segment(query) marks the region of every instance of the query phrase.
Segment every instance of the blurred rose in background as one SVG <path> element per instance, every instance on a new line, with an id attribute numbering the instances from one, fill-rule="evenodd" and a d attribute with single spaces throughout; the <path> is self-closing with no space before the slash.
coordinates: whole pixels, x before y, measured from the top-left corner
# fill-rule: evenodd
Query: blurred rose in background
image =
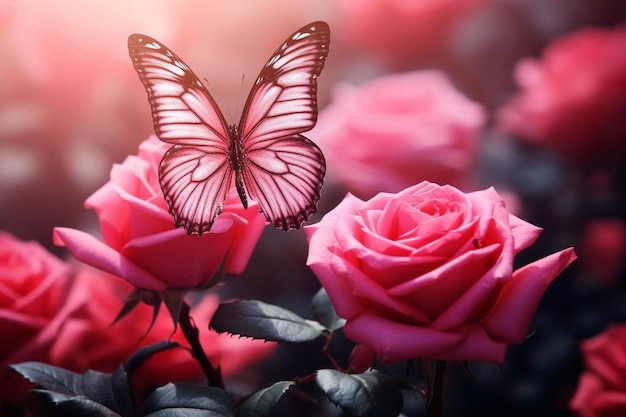
<path id="1" fill-rule="evenodd" d="M 626 414 L 626 324 L 613 324 L 602 333 L 581 343 L 581 349 L 585 366 L 585 370 L 580 377 L 575 395 L 569 404 L 577 417 L 616 417 Z"/>
<path id="2" fill-rule="evenodd" d="M 423 61 L 428 62 L 442 58 L 442 52 L 455 25 L 462 21 L 464 16 L 470 11 L 489 0 L 425 0 L 421 1 L 403 0 L 367 0 L 361 1 L 339 0 L 340 12 L 343 18 L 342 26 L 337 29 L 340 41 L 363 52 L 379 60 L 391 68 L 405 69 Z"/>
<path id="3" fill-rule="evenodd" d="M 5 232 L 0 231 L 0 330 L 4 340 L 0 347 L 0 404 L 7 402 L 20 402 L 28 398 L 28 391 L 31 387 L 27 381 L 15 374 L 10 374 L 7 365 L 29 360 L 46 362 L 50 360 L 50 351 L 59 330 L 70 316 L 81 306 L 80 301 L 76 300 L 72 303 L 67 302 L 72 283 L 72 272 L 69 266 L 48 252 L 36 242 L 24 242 Z"/>
<path id="4" fill-rule="evenodd" d="M 478 141 L 487 116 L 481 106 L 466 97 L 454 87 L 444 73 L 432 70 L 390 75 L 378 78 L 358 87 L 345 84 L 338 85 L 334 90 L 332 103 L 321 112 L 316 128 L 309 135 L 321 147 L 327 160 L 329 178 L 336 180 L 357 196 L 368 198 L 382 191 L 395 192 L 425 180 L 467 188 L 473 184 L 475 163 L 478 157 Z"/>
<path id="5" fill-rule="evenodd" d="M 626 24 L 613 29 L 585 29 L 562 37 L 552 42 L 542 54 L 541 60 L 525 59 L 518 64 L 515 74 L 521 90 L 498 114 L 498 121 L 501 128 L 522 138 L 550 148 L 584 166 L 596 167 L 623 163 L 626 152 L 626 53 Z"/>

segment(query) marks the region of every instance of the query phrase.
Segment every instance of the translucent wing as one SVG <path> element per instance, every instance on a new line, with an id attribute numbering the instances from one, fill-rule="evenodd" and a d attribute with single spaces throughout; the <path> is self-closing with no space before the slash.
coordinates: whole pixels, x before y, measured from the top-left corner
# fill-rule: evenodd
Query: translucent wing
<path id="1" fill-rule="evenodd" d="M 276 227 L 285 230 L 299 228 L 302 222 L 308 219 L 311 214 L 316 212 L 316 204 L 320 196 L 320 191 L 325 171 L 325 162 L 322 152 L 313 142 L 301 135 L 296 134 L 267 141 L 262 148 L 256 148 L 247 151 L 247 160 L 242 169 L 243 180 L 247 191 L 251 198 L 256 201 L 268 220 L 272 222 Z"/>
<path id="2" fill-rule="evenodd" d="M 320 74 L 328 54 L 331 31 L 325 22 L 314 22 L 298 30 L 278 48 L 261 71 L 247 100 L 239 127 L 243 151 L 242 172 L 244 185 L 250 197 L 256 201 L 268 220 L 284 230 L 296 228 L 316 210 L 325 171 L 325 161 L 321 150 L 312 142 L 299 134 L 309 130 L 315 125 L 317 118 L 317 86 L 316 79 Z"/>
<path id="3" fill-rule="evenodd" d="M 214 100 L 195 74 L 179 57 L 158 41 L 145 35 L 135 34 L 128 38 L 129 53 L 134 66 L 147 92 L 151 108 L 155 133 L 163 141 L 175 145 L 164 155 L 159 169 L 160 183 L 168 206 L 177 227 L 183 226 L 188 234 L 195 233 L 201 234 L 210 230 L 212 223 L 221 210 L 231 184 L 233 170 L 230 163 L 228 128 L 223 116 Z"/>

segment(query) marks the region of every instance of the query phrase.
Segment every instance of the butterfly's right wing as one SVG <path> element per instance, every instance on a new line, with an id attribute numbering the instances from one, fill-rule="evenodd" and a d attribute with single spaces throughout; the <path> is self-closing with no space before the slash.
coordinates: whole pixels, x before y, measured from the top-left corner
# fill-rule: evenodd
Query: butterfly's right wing
<path id="1" fill-rule="evenodd" d="M 330 31 L 327 23 L 319 21 L 304 26 L 290 36 L 273 54 L 261 71 L 246 102 L 239 127 L 245 156 L 242 166 L 242 177 L 249 196 L 258 203 L 267 220 L 283 230 L 296 229 L 312 214 L 316 211 L 326 167 L 323 152 L 312 142 L 300 134 L 315 126 L 317 118 L 317 79 L 323 68 L 329 51 Z"/>
<path id="2" fill-rule="evenodd" d="M 201 234 L 209 231 L 215 218 L 220 213 L 232 181 L 232 170 L 229 160 L 229 145 L 228 126 L 216 103 L 199 79 L 183 61 L 163 44 L 145 35 L 135 34 L 128 38 L 129 53 L 134 66 L 147 92 L 152 114 L 155 133 L 163 141 L 174 145 L 163 157 L 159 170 L 160 183 L 170 212 L 173 216 L 177 227 L 182 226 L 188 234 L 195 233 Z"/>

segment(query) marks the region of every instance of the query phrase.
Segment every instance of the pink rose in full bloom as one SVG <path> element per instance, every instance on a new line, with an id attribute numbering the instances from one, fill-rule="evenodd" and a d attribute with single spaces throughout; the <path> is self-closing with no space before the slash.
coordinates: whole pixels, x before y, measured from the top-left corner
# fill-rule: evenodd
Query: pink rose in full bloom
<path id="1" fill-rule="evenodd" d="M 0 232 L 0 332 L 3 336 L 3 340 L 0 344 L 0 403 L 11 402 L 22 402 L 28 398 L 28 389 L 32 387 L 27 381 L 15 374 L 11 374 L 7 366 L 13 363 L 29 360 L 49 361 L 49 351 L 56 338 L 58 329 L 62 326 L 67 317 L 79 307 L 75 302 L 67 303 L 66 299 L 72 280 L 70 267 L 47 251 L 36 242 L 24 242 L 5 232 Z"/>
<path id="2" fill-rule="evenodd" d="M 254 205 L 245 210 L 239 200 L 236 192 L 232 192 L 224 205 L 223 213 L 216 219 L 210 232 L 200 236 L 188 236 L 182 228 L 175 228 L 160 187 L 158 177 L 158 167 L 160 160 L 170 145 L 163 143 L 154 136 L 140 144 L 138 156 L 129 156 L 122 164 L 113 166 L 110 181 L 88 198 L 85 203 L 86 207 L 95 209 L 100 221 L 100 229 L 104 242 L 84 232 L 67 228 L 54 228 L 55 243 L 66 246 L 78 260 L 125 279 L 137 288 L 162 292 L 170 288 L 187 289 L 200 288 L 207 284 L 225 261 L 225 272 L 237 274 L 243 271 L 265 225 L 265 218 Z"/>
<path id="3" fill-rule="evenodd" d="M 626 415 L 626 324 L 617 324 L 608 327 L 603 333 L 585 341 L 581 345 L 583 359 L 586 369 L 580 377 L 577 390 L 570 402 L 570 407 L 578 417 L 616 417 Z"/>
<path id="4" fill-rule="evenodd" d="M 355 342 L 368 346 L 381 355 L 386 363 L 416 358 L 450 360 L 503 362 L 508 345 L 523 342 L 536 307 L 548 286 L 576 257 L 572 248 L 550 255 L 514 271 L 513 264 L 515 254 L 533 244 L 541 230 L 507 212 L 503 201 L 493 188 L 466 194 L 451 186 L 423 182 L 395 194 L 381 193 L 366 202 L 349 195 L 317 224 L 305 228 L 309 242 L 308 264 L 326 289 L 339 315 L 347 320 L 344 330 L 346 335 Z"/>
<path id="5" fill-rule="evenodd" d="M 466 14 L 486 2 L 484 0 L 364 0 L 360 1 L 340 0 L 339 4 L 341 8 L 343 20 L 337 27 L 339 41 L 363 50 L 377 58 L 381 58 L 395 67 L 410 67 L 417 61 L 423 59 L 438 58 L 446 46 L 451 32 Z"/>
<path id="6" fill-rule="evenodd" d="M 435 71 L 420 71 L 402 74 L 385 76 L 369 82 L 360 87 L 342 85 L 335 89 L 333 103 L 320 113 L 317 127 L 309 134 L 323 150 L 328 161 L 329 175 L 335 176 L 352 191 L 363 197 L 370 197 L 381 191 L 396 192 L 423 180 L 462 186 L 467 184 L 476 158 L 477 141 L 485 121 L 485 114 L 481 106 L 462 95 L 442 72 Z"/>
<path id="7" fill-rule="evenodd" d="M 497 120 L 502 129 L 526 139 L 552 148 L 565 156 L 585 165 L 603 165 L 622 161 L 626 150 L 626 56 L 626 24 L 613 29 L 588 29 L 579 31 L 556 40 L 548 46 L 540 60 L 526 59 L 518 63 L 515 76 L 522 91 L 500 110 Z"/>

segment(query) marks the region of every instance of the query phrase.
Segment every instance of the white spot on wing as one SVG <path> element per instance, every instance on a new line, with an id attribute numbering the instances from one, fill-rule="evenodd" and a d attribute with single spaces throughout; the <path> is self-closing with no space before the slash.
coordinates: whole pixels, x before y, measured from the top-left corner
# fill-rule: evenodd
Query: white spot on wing
<path id="1" fill-rule="evenodd" d="M 297 33 L 291 38 L 294 40 L 300 40 L 310 36 L 312 34 L 305 32 L 303 33 Z"/>

